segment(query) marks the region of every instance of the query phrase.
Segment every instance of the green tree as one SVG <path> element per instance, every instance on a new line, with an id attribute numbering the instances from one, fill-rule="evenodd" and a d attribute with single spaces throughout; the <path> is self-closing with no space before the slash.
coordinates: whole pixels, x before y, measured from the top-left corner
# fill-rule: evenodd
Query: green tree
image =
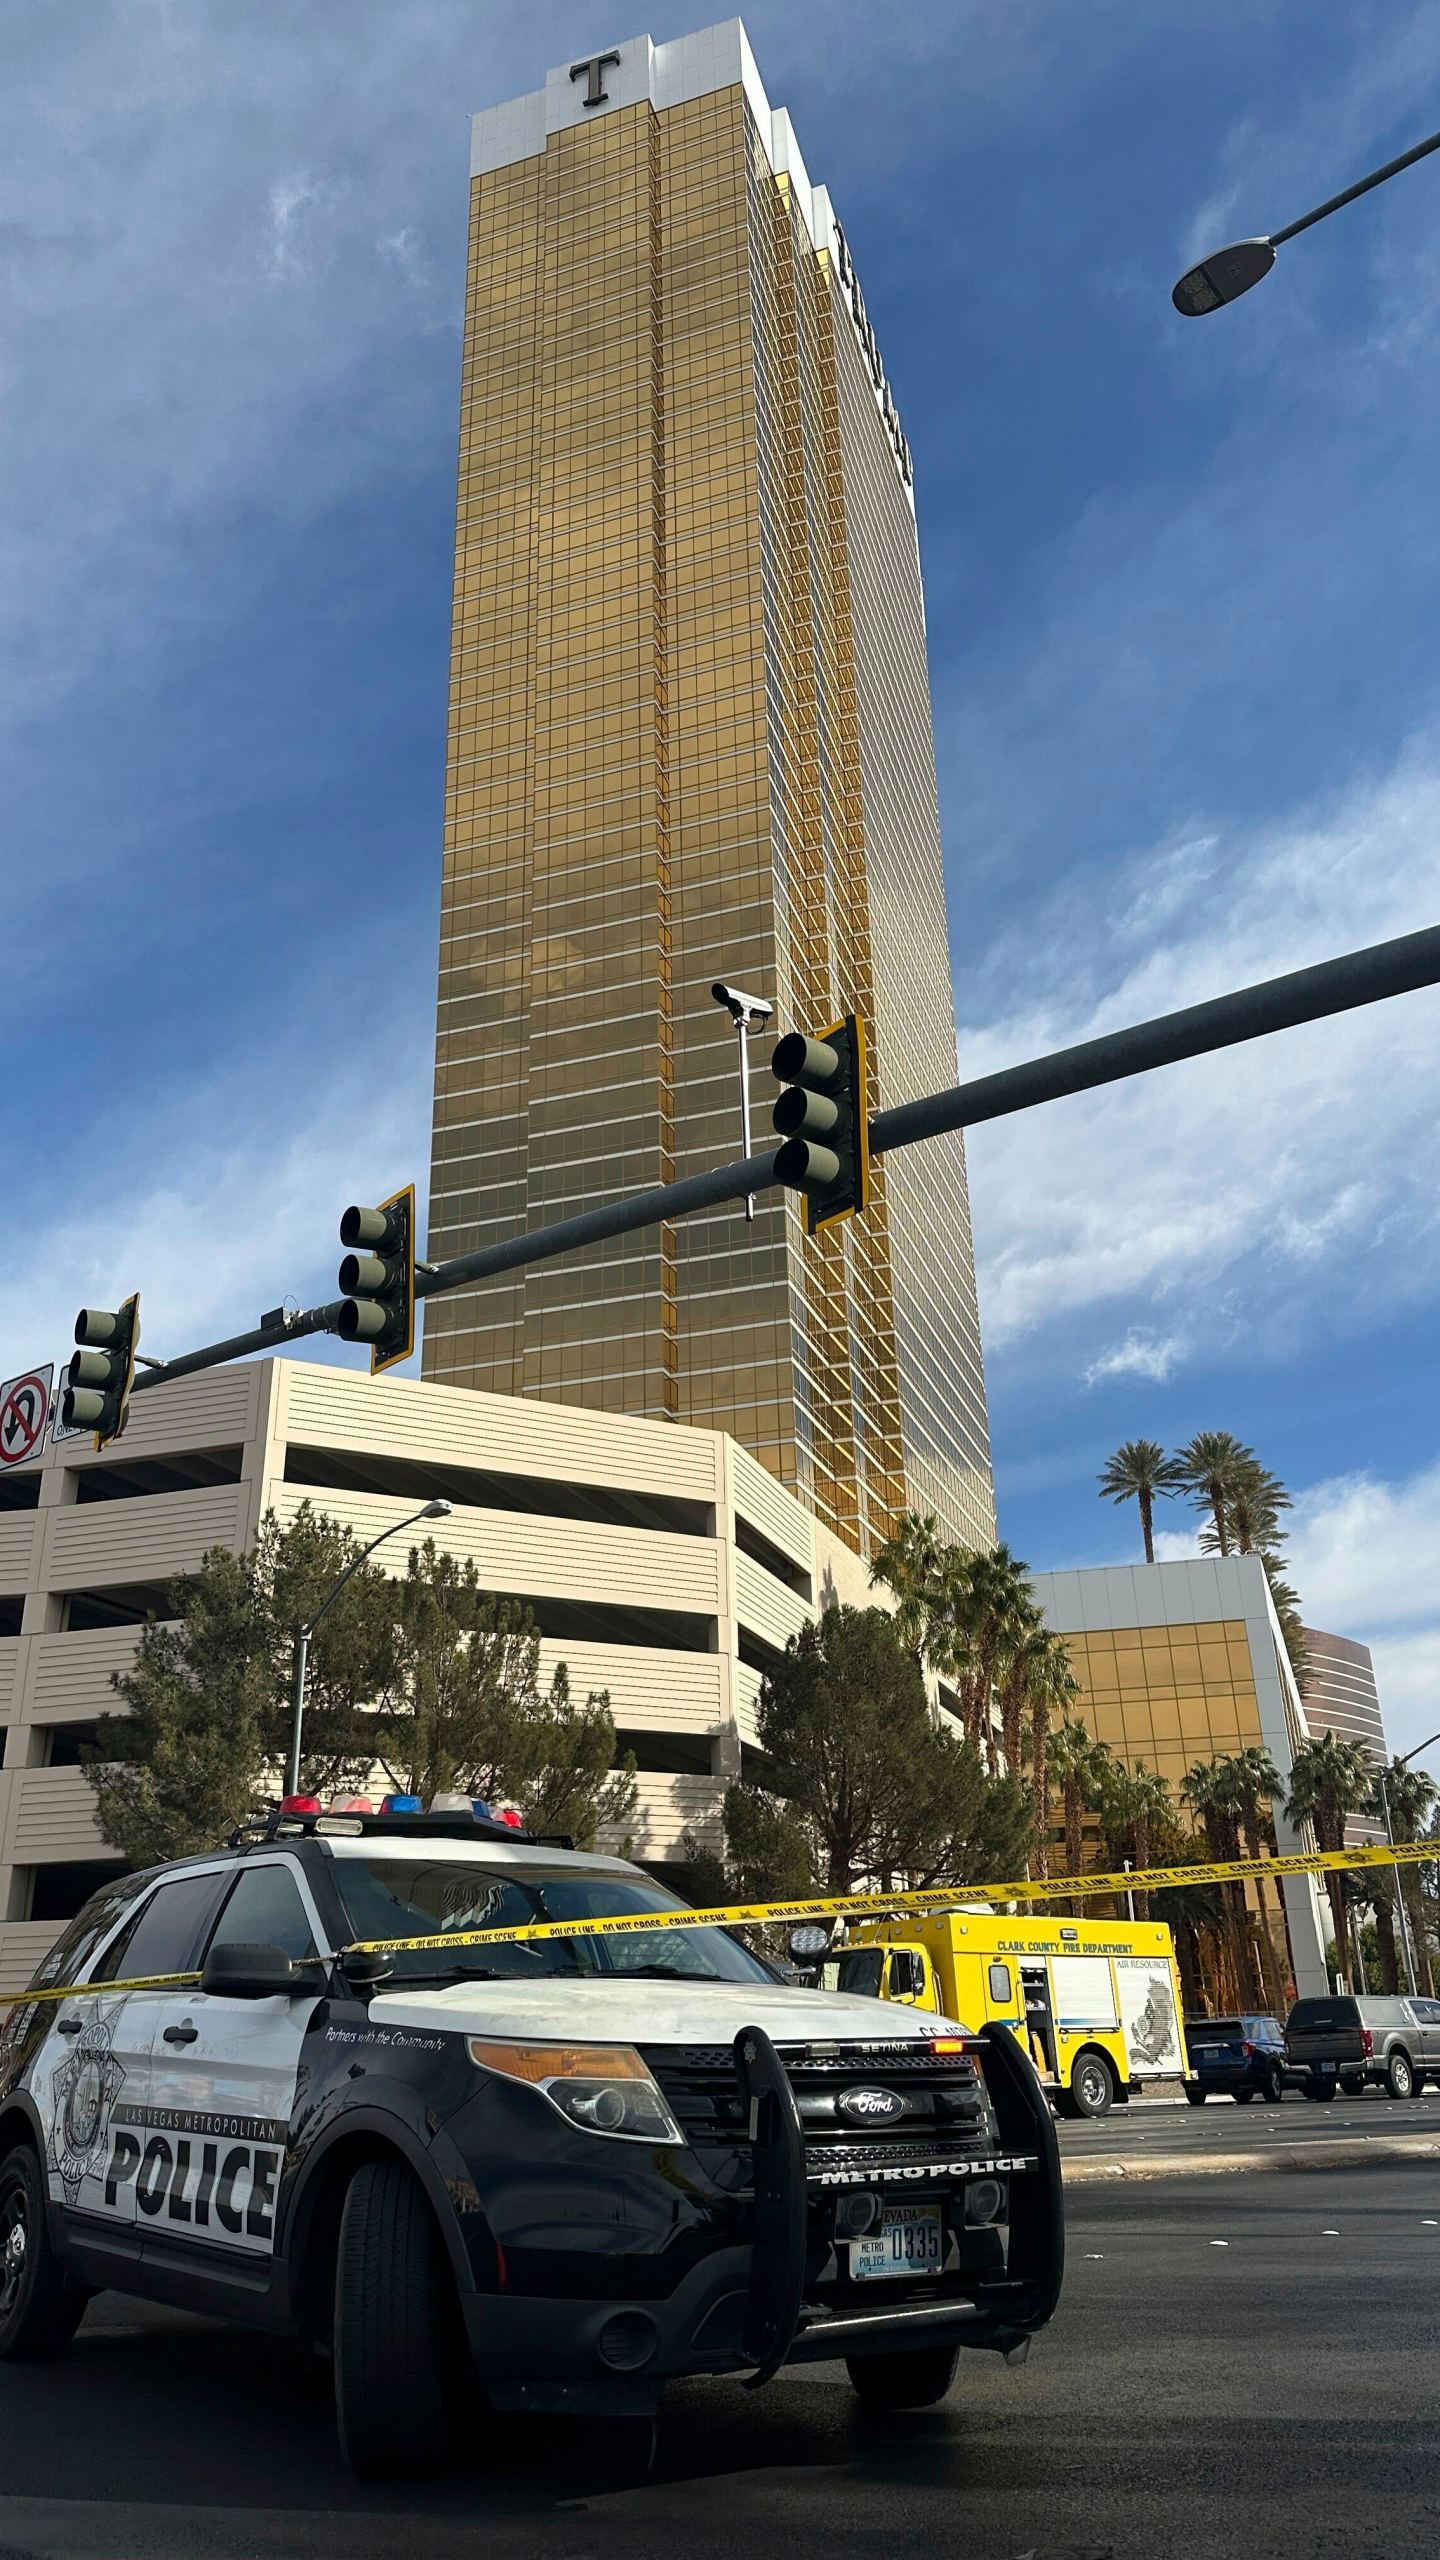
<path id="1" fill-rule="evenodd" d="M 1374 1787 L 1374 1767 L 1363 1746 L 1324 1733 L 1305 1742 L 1294 1754 L 1286 1811 L 1292 1823 L 1311 1825 L 1320 1850 L 1335 1851 L 1344 1848 L 1347 1817 L 1366 1808 Z M 1341 1870 L 1328 1870 L 1325 1875 L 1340 1973 L 1347 1988 L 1351 1978 L 1349 1917 Z"/>
<path id="2" fill-rule="evenodd" d="M 215 1548 L 175 1594 L 178 1624 L 148 1624 L 129 1668 L 111 1676 L 128 1713 L 102 1716 L 87 1772 L 96 1797 L 97 1818 L 106 1843 L 132 1866 L 143 1867 L 215 1847 L 252 1811 L 263 1781 L 270 1682 L 252 1561 Z"/>
<path id="3" fill-rule="evenodd" d="M 936 1658 L 945 1650 L 940 1631 L 946 1613 L 946 1579 L 957 1550 L 943 1544 L 935 1516 L 908 1512 L 902 1515 L 873 1560 L 870 1579 L 895 1593 L 894 1624 L 903 1642 L 918 1656 L 930 1661 L 936 1669 L 948 1670 L 953 1666 Z"/>
<path id="4" fill-rule="evenodd" d="M 364 1789 L 373 1753 L 367 1710 L 385 1692 L 394 1674 L 394 1584 L 380 1565 L 361 1562 L 315 1630 L 308 1654 L 301 1789 L 321 1795 L 342 1787 Z M 287 1526 L 270 1510 L 263 1519 L 249 1568 L 255 1598 L 257 1643 L 269 1667 L 265 1735 L 267 1758 L 282 1767 L 289 1747 L 293 1706 L 293 1673 L 296 1630 L 309 1620 L 362 1552 L 362 1540 L 304 1499 Z"/>
<path id="5" fill-rule="evenodd" d="M 1221 1758 L 1194 1763 L 1181 1782 L 1181 1796 L 1201 1819 L 1210 1861 L 1227 1862 L 1240 1856 L 1241 1794 L 1233 1768 Z M 1265 1996 L 1251 1939 L 1243 1885 L 1229 1880 L 1220 1886 L 1236 2006 L 1253 2010 L 1263 2003 Z"/>
<path id="6" fill-rule="evenodd" d="M 1283 1782 L 1271 1756 L 1262 1746 L 1252 1745 L 1218 1764 L 1224 1773 L 1222 1784 L 1234 1811 L 1246 1855 L 1256 1859 L 1275 1854 L 1272 1803 L 1283 1794 Z M 1268 1883 L 1263 1876 L 1256 1879 L 1256 1894 L 1260 1917 L 1259 1956 L 1266 2000 L 1273 2012 L 1284 2017 L 1285 1989 L 1276 1935 L 1272 1932 Z M 1283 1943 L 1283 1901 L 1281 1913 Z"/>
<path id="7" fill-rule="evenodd" d="M 1105 1843 L 1107 1865 L 1117 1870 L 1128 1857 L 1133 1867 L 1142 1871 L 1155 1862 L 1155 1841 L 1171 1812 L 1169 1791 L 1163 1778 L 1140 1758 L 1131 1767 L 1109 1757 L 1097 1762 L 1094 1774 L 1094 1794 Z M 1141 1887 L 1133 1892 L 1136 1919 L 1145 1921 L 1150 1915 L 1150 1896 Z"/>
<path id="8" fill-rule="evenodd" d="M 734 1786 L 727 1795 L 726 1818 L 732 1868 L 744 1876 L 799 1872 L 803 1839 L 811 1870 L 829 1892 L 844 1891 L 862 1877 L 889 1886 L 902 1877 L 919 1884 L 992 1878 L 1021 1872 L 1030 1841 L 1029 1792 L 1015 1779 L 989 1776 L 976 1750 L 932 1719 L 919 1664 L 886 1611 L 832 1608 L 797 1633 L 761 1688 L 756 1731 L 768 1765 L 767 1786 Z"/>
<path id="9" fill-rule="evenodd" d="M 1110 1756 L 1107 1746 L 1097 1740 L 1079 1717 L 1067 1716 L 1049 1739 L 1048 1774 L 1050 1784 L 1059 1786 L 1064 1820 L 1066 1873 L 1079 1875 L 1083 1862 L 1083 1817 L 1099 1793 Z M 1071 1897 L 1071 1911 L 1078 1917 L 1082 1908 L 1079 1897 Z"/>
<path id="10" fill-rule="evenodd" d="M 1119 1503 L 1133 1499 L 1138 1503 L 1146 1563 L 1154 1563 L 1153 1510 L 1155 1498 L 1175 1493 L 1186 1480 L 1180 1460 L 1167 1456 L 1161 1444 L 1145 1439 L 1124 1442 L 1109 1459 L 1098 1481 L 1101 1496 Z"/>
<path id="11" fill-rule="evenodd" d="M 527 1613 L 482 1592 L 472 1565 L 460 1565 L 428 1544 L 412 1552 L 403 1582 L 363 1564 L 320 1624 L 312 1644 L 301 1771 L 305 1791 L 367 1786 L 375 1763 L 424 1796 L 448 1788 L 514 1802 L 533 1827 L 567 1831 L 585 1844 L 630 1820 L 638 1800 L 632 1762 L 614 1770 L 615 1731 L 605 1696 L 573 1701 L 564 1667 L 541 1689 L 538 1635 Z M 351 1534 L 304 1503 L 288 1528 L 268 1515 L 254 1550 L 244 1557 L 213 1549 L 176 1592 L 177 1623 L 146 1626 L 131 1666 L 113 1682 L 129 1713 L 104 1718 L 89 1765 L 102 1834 L 131 1863 L 148 1863 L 212 1847 L 278 1788 L 290 1734 L 294 1634 L 361 1551 Z"/>
<path id="12" fill-rule="evenodd" d="M 1051 1778 L 1049 1751 L 1051 1725 L 1056 1714 L 1067 1718 L 1082 1690 L 1073 1673 L 1070 1652 L 1063 1636 L 1051 1630 L 1044 1650 L 1030 1667 L 1028 1689 L 1034 1870 L 1042 1878 L 1048 1874 Z"/>
<path id="13" fill-rule="evenodd" d="M 1257 1464 L 1253 1451 L 1227 1431 L 1206 1431 L 1195 1434 L 1178 1455 L 1179 1482 L 1189 1491 L 1199 1510 L 1210 1512 L 1216 1548 L 1223 1557 L 1232 1551 L 1227 1506 L 1236 1487 Z"/>
<path id="14" fill-rule="evenodd" d="M 1377 1775 L 1365 1809 L 1371 1819 L 1384 1827 L 1387 1797 L 1391 1828 L 1396 1843 L 1425 1839 L 1427 1821 L 1435 1809 L 1439 1791 L 1430 1775 L 1396 1758 L 1387 1763 L 1384 1796 Z M 1412 1865 L 1394 1868 L 1395 1886 L 1402 1898 L 1415 1954 L 1418 1987 L 1428 1997 L 1433 1997 L 1435 1980 L 1419 1867 Z"/>

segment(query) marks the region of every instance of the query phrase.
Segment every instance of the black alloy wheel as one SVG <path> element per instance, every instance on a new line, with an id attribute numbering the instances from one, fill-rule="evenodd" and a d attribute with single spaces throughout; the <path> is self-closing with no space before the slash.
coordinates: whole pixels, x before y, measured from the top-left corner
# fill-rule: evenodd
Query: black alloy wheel
<path id="1" fill-rule="evenodd" d="M 0 2162 L 0 2359 L 33 2360 L 56 2354 L 71 2341 L 90 2297 L 67 2277 L 52 2248 L 46 2221 L 44 2177 L 36 2154 L 28 2141 L 20 2141 Z"/>
<path id="2" fill-rule="evenodd" d="M 1279 2063 L 1271 2063 L 1267 2069 L 1260 2093 L 1267 2104 L 1281 2103 L 1284 2093 L 1284 2075 Z"/>

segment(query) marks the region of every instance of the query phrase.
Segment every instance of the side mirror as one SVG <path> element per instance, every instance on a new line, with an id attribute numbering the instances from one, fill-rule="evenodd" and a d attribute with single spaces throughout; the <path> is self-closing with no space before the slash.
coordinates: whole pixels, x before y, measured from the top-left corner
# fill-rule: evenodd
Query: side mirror
<path id="1" fill-rule="evenodd" d="M 243 1998 L 294 1997 L 322 1988 L 322 1967 L 314 1960 L 296 1963 L 277 1946 L 269 1944 L 232 1944 L 211 1948 L 203 1969 L 200 1988 L 203 1992 Z"/>
<path id="2" fill-rule="evenodd" d="M 889 1996 L 893 1999 L 920 1997 L 924 1990 L 924 1974 L 923 1959 L 919 1953 L 910 1949 L 898 1948 L 891 1951 L 890 1962 Z"/>

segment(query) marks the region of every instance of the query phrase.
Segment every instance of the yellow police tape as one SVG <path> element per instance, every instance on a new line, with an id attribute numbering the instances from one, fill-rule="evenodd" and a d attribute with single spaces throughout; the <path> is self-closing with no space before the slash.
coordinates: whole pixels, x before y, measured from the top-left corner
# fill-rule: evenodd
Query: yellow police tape
<path id="1" fill-rule="evenodd" d="M 1358 1849 L 1049 1878 L 955 1884 L 916 1891 L 855 1891 L 833 1896 L 544 1922 L 410 1938 L 357 1942 L 356 1953 L 428 1952 L 470 1946 L 630 1934 L 663 1929 L 748 1925 L 848 1917 L 932 1914 L 978 1901 L 1048 1900 L 1058 1896 L 1086 1897 L 1255 1878 L 1280 1878 L 1330 1869 L 1440 1861 L 1440 1843 L 1434 1841 Z"/>
<path id="2" fill-rule="evenodd" d="M 1054 1877 L 955 1884 L 914 1891 L 854 1891 L 839 1895 L 540 1922 L 490 1929 L 354 1942 L 345 1953 L 447 1952 L 459 1947 L 631 1934 L 666 1929 L 769 1924 L 831 1918 L 936 1914 L 975 1902 L 1044 1901 L 1059 1897 L 1084 1898 L 1186 1886 L 1440 1861 L 1440 1845 L 1435 1840 L 1341 1850 Z M 64 1999 L 86 1993 L 109 1995 L 198 1985 L 201 1975 L 189 1973 L 35 1988 L 9 1995 L 7 2007 Z"/>

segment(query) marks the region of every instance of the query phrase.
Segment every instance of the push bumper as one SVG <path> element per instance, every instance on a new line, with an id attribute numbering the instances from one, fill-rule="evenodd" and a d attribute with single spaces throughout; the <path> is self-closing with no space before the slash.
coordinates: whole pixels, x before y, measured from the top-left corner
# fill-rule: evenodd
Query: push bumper
<path id="1" fill-rule="evenodd" d="M 652 2411 L 662 2383 L 683 2375 L 742 2374 L 755 2385 L 783 2365 L 938 2346 L 989 2348 L 1017 2360 L 1056 2307 L 1063 2271 L 1064 2245 L 1058 2146 L 1050 2113 L 1029 2062 L 1006 2029 L 991 2027 L 980 2037 L 987 2086 L 1003 2146 L 1035 2164 L 1012 2182 L 1006 2271 L 946 2300 L 837 2307 L 806 2298 L 807 2222 L 810 2196 L 802 2131 L 784 2066 L 761 2030 L 747 2029 L 736 2040 L 737 2069 L 749 2106 L 754 2175 L 754 2245 L 725 2246 L 712 2252 L 663 2299 L 628 2300 L 476 2293 L 462 2299 L 472 2356 L 493 2403 L 500 2408 L 619 2414 Z"/>

